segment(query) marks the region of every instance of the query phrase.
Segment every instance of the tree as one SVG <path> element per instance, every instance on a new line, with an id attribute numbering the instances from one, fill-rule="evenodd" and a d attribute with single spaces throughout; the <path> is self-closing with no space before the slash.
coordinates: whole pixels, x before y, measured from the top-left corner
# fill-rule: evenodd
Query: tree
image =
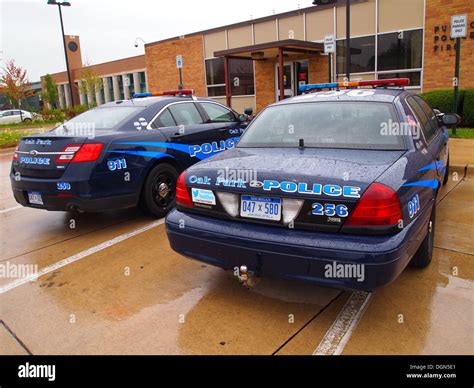
<path id="1" fill-rule="evenodd" d="M 19 108 L 21 100 L 34 95 L 34 92 L 29 89 L 29 82 L 26 70 L 16 65 L 14 60 L 7 61 L 6 67 L 2 69 L 2 73 L 0 77 L 0 93 L 4 93 L 14 106 L 15 108 Z"/>
<path id="2" fill-rule="evenodd" d="M 48 74 L 44 76 L 44 81 L 45 91 L 42 96 L 44 101 L 45 101 L 52 107 L 50 108 L 56 109 L 58 104 L 59 96 L 57 85 L 53 77 L 49 74 Z"/>
<path id="3" fill-rule="evenodd" d="M 95 72 L 91 69 L 87 68 L 81 71 L 81 77 L 80 92 L 89 96 L 92 96 L 93 101 L 95 98 L 95 94 L 101 91 L 103 87 L 103 83 L 101 78 L 97 76 Z"/>

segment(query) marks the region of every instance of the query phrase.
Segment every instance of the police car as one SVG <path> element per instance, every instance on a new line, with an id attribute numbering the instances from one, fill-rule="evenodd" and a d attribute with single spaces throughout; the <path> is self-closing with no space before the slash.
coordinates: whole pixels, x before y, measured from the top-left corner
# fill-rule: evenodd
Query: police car
<path id="1" fill-rule="evenodd" d="M 323 90 L 280 101 L 264 109 L 248 127 L 235 148 L 192 166 L 179 176 L 177 188 L 177 207 L 166 216 L 167 235 L 173 249 L 184 256 L 240 273 L 307 281 L 342 288 L 371 290 L 393 281 L 409 263 L 418 267 L 425 267 L 431 262 L 436 214 L 436 198 L 443 183 L 447 181 L 449 164 L 447 126 L 456 123 L 459 116 L 451 114 L 436 114 L 423 99 L 404 90 L 409 83 L 408 79 L 309 85 L 303 87 L 305 91 Z"/>
<path id="2" fill-rule="evenodd" d="M 247 124 L 248 115 L 240 115 L 215 101 L 193 97 L 191 90 L 136 94 L 132 100 L 117 101 L 105 104 L 79 115 L 49 132 L 22 138 L 14 154 L 10 178 L 15 199 L 20 205 L 50 210 L 97 211 L 135 206 L 140 204 L 153 215 L 162 218 L 174 205 L 176 182 L 179 173 L 196 162 L 227 149 L 233 148 L 236 141 Z"/>

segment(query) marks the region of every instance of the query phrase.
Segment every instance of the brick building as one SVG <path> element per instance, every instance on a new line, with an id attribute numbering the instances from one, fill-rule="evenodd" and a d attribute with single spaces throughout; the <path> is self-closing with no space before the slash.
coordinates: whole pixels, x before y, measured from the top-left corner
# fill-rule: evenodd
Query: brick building
<path id="1" fill-rule="evenodd" d="M 195 89 L 197 95 L 208 96 L 231 106 L 238 111 L 250 106 L 257 110 L 279 99 L 298 94 L 298 86 L 305 83 L 326 82 L 330 80 L 343 80 L 345 55 L 345 1 L 338 0 L 337 4 L 305 8 L 146 44 L 144 56 L 120 60 L 117 68 L 105 70 L 114 63 L 91 66 L 101 77 L 112 76 L 113 99 L 128 97 L 132 91 L 144 89 L 128 86 L 128 92 L 120 92 L 119 80 L 123 84 L 128 74 L 140 71 L 144 72 L 144 87 L 153 90 L 176 89 L 179 82 L 175 56 L 182 55 L 184 65 L 182 72 L 184 87 Z M 351 80 L 381 79 L 399 77 L 409 77 L 414 92 L 452 87 L 455 54 L 454 41 L 449 37 L 450 17 L 456 14 L 468 14 L 468 36 L 462 40 L 460 87 L 474 87 L 474 2 L 470 0 L 351 0 Z M 323 43 L 325 35 L 334 35 L 336 39 L 336 52 L 332 57 L 330 72 L 328 56 L 324 54 Z M 80 82 L 80 70 L 75 70 L 75 82 Z M 104 97 L 94 99 L 100 103 L 108 100 Z M 66 73 L 61 73 L 66 84 Z"/>

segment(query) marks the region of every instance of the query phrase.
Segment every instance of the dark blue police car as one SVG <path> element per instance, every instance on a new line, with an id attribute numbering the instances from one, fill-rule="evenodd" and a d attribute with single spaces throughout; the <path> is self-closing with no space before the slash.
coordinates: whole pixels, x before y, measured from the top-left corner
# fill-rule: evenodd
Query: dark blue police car
<path id="1" fill-rule="evenodd" d="M 161 218 L 174 206 L 176 183 L 179 173 L 196 162 L 227 149 L 232 148 L 246 126 L 248 115 L 240 115 L 215 101 L 193 97 L 190 90 L 137 94 L 134 99 L 107 103 L 79 115 L 49 132 L 22 138 L 14 155 L 10 178 L 15 199 L 20 205 L 50 210 L 97 211 L 135 206 L 140 204 L 153 215 Z"/>
<path id="2" fill-rule="evenodd" d="M 407 79 L 311 85 L 307 89 L 336 88 L 332 90 L 306 94 L 275 103 L 262 111 L 249 126 L 235 148 L 198 163 L 179 175 L 177 190 L 177 207 L 168 214 L 166 220 L 167 234 L 172 248 L 185 256 L 227 269 L 245 268 L 257 275 L 308 281 L 343 288 L 368 290 L 387 284 L 396 278 L 410 262 L 415 266 L 424 267 L 431 262 L 436 214 L 436 198 L 442 185 L 448 179 L 448 134 L 446 125 L 456 123 L 458 116 L 434 112 L 423 99 L 404 90 L 401 86 L 409 84 Z M 358 85 L 373 88 L 354 88 Z"/>

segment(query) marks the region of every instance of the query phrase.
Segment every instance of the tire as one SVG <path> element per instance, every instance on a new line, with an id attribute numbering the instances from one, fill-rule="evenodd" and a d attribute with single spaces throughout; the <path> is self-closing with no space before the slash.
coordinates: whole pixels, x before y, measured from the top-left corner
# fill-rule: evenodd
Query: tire
<path id="1" fill-rule="evenodd" d="M 32 119 L 30 118 L 26 118 L 22 120 L 24 121 L 22 122 L 27 123 L 32 122 Z"/>
<path id="2" fill-rule="evenodd" d="M 443 186 L 447 184 L 448 183 L 449 175 L 449 154 L 448 156 L 447 163 L 443 179 Z"/>
<path id="3" fill-rule="evenodd" d="M 178 177 L 178 173 L 174 167 L 166 163 L 162 163 L 152 168 L 145 181 L 142 191 L 140 202 L 140 207 L 148 213 L 158 218 L 164 217 L 175 205 L 176 184 Z"/>
<path id="4" fill-rule="evenodd" d="M 420 246 L 418 250 L 413 257 L 410 262 L 410 266 L 418 268 L 425 268 L 431 263 L 432 259 L 433 250 L 434 242 L 435 226 L 436 216 L 436 205 L 434 202 L 428 227 L 428 232 L 426 236 Z"/>

